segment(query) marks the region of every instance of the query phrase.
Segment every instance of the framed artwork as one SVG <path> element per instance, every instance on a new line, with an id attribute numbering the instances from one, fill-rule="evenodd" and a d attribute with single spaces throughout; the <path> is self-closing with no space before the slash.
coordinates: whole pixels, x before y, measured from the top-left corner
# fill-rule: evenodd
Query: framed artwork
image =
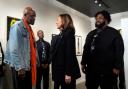
<path id="1" fill-rule="evenodd" d="M 10 28 L 15 22 L 20 20 L 20 19 L 13 17 L 7 16 L 7 39 L 8 41 L 9 37 Z"/>
<path id="2" fill-rule="evenodd" d="M 81 56 L 82 54 L 82 36 L 77 36 L 76 34 L 75 38 L 76 44 L 76 56 Z"/>

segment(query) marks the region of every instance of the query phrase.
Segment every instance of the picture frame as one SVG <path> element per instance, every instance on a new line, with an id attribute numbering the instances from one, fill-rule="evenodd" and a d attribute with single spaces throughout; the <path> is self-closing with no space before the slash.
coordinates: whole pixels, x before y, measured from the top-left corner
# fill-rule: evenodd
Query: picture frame
<path id="1" fill-rule="evenodd" d="M 20 19 L 15 17 L 7 16 L 7 41 L 9 38 L 9 34 L 11 26 L 17 21 L 21 20 Z"/>
<path id="2" fill-rule="evenodd" d="M 82 36 L 75 35 L 75 39 L 76 51 L 76 56 L 82 56 Z"/>

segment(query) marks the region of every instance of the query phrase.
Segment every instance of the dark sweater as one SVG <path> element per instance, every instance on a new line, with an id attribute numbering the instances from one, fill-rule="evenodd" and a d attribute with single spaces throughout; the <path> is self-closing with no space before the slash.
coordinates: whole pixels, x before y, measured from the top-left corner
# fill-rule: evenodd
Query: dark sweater
<path id="1" fill-rule="evenodd" d="M 112 73 L 112 69 L 114 68 L 118 69 L 122 69 L 123 65 L 123 59 L 124 47 L 122 38 L 119 32 L 115 29 L 111 27 L 107 27 L 109 26 L 105 27 L 101 32 L 99 32 L 97 37 L 96 37 L 94 42 L 93 43 L 95 46 L 95 48 L 92 52 L 91 47 L 92 44 L 91 44 L 94 38 L 94 36 L 97 32 L 98 29 L 96 29 L 92 31 L 87 35 L 86 42 L 85 42 L 83 54 L 81 64 L 83 65 L 87 65 L 88 71 L 89 73 L 98 74 L 96 73 L 105 74 L 110 74 Z"/>

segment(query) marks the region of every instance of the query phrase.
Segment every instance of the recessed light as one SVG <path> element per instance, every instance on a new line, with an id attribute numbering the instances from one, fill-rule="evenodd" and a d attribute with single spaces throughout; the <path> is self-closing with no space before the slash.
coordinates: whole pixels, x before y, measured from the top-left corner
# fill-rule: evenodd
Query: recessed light
<path id="1" fill-rule="evenodd" d="M 101 7 L 102 6 L 99 2 L 98 6 Z"/>
<path id="2" fill-rule="evenodd" d="M 94 1 L 97 5 L 98 1 L 97 0 Z"/>

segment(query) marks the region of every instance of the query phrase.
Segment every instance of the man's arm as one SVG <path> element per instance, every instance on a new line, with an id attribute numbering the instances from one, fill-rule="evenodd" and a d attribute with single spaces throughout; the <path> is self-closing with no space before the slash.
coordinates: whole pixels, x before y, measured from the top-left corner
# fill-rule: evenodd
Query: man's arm
<path id="1" fill-rule="evenodd" d="M 90 39 L 93 33 L 91 32 L 87 35 L 83 49 L 83 53 L 81 63 L 81 68 L 83 73 L 86 73 L 86 70 L 88 57 L 90 54 L 90 40 L 92 39 Z"/>
<path id="2" fill-rule="evenodd" d="M 47 43 L 47 56 L 48 64 L 50 64 L 50 59 L 49 61 L 50 55 L 50 45 L 51 44 Z"/>
<path id="3" fill-rule="evenodd" d="M 125 67 L 123 67 L 124 63 L 123 57 L 124 53 L 124 45 L 123 40 L 120 34 L 117 32 L 116 36 L 114 40 L 114 47 L 115 55 L 114 66 L 113 71 L 115 74 L 119 74 L 120 70 Z"/>

